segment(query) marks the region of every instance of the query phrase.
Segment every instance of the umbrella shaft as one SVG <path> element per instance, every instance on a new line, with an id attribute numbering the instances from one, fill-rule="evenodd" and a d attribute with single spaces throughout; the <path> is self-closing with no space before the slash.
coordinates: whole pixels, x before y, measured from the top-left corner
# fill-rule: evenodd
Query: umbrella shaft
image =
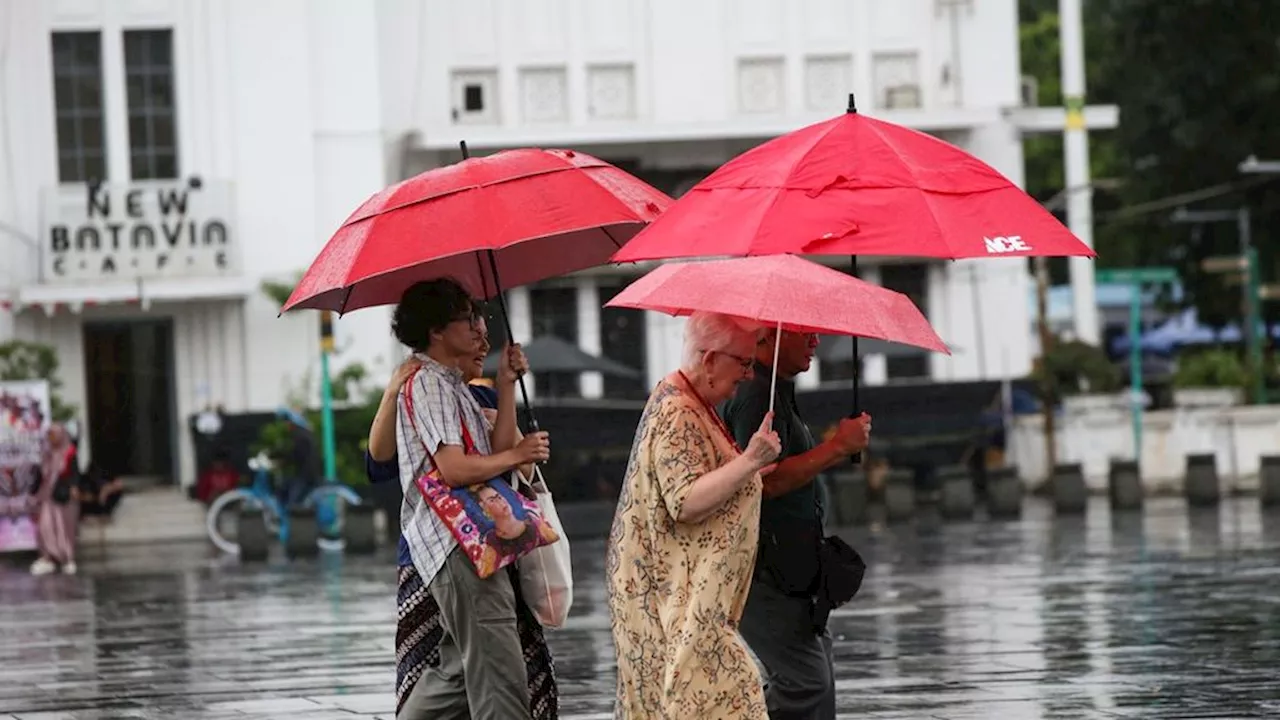
<path id="1" fill-rule="evenodd" d="M 504 327 L 508 343 L 515 343 L 509 313 L 500 279 L 495 255 L 493 250 L 486 251 L 494 284 L 502 315 Z M 532 432 L 539 432 L 539 426 L 528 396 L 525 379 L 522 374 L 517 379 L 522 399 L 527 415 L 530 428 Z"/>
<path id="2" fill-rule="evenodd" d="M 859 391 L 861 367 L 859 353 L 859 338 L 855 334 L 852 338 L 852 361 L 853 365 L 852 372 L 853 379 L 852 384 L 852 412 L 850 417 L 857 417 L 860 413 Z M 855 278 L 858 274 L 858 259 L 856 255 L 850 255 L 850 262 L 851 273 Z M 856 466 L 861 465 L 862 453 L 860 452 L 851 457 L 852 464 Z"/>
<path id="3" fill-rule="evenodd" d="M 782 325 L 781 321 L 778 321 L 776 330 L 773 357 L 771 368 L 772 373 L 769 412 L 773 413 L 775 409 L 776 392 L 778 373 L 778 363 L 781 339 Z"/>

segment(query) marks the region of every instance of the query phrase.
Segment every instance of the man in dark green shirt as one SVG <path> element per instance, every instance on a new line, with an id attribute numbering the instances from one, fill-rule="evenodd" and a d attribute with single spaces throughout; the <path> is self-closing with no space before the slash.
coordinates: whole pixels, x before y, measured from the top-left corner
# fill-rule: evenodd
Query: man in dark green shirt
<path id="1" fill-rule="evenodd" d="M 800 416 L 795 399 L 795 376 L 809 369 L 819 339 L 814 334 L 782 332 L 778 348 L 774 427 L 783 445 L 777 468 L 764 478 L 759 551 L 752 587 L 740 626 L 740 633 L 767 669 L 767 700 L 771 719 L 835 720 L 835 697 L 830 636 L 825 627 L 815 628 L 814 608 L 824 500 L 815 480 L 821 473 L 844 462 L 867 446 L 870 427 L 868 415 L 841 421 L 832 439 L 819 444 Z M 757 348 L 754 379 L 740 385 L 735 395 L 722 406 L 721 414 L 740 446 L 745 447 L 768 411 L 776 333 L 768 332 Z"/>

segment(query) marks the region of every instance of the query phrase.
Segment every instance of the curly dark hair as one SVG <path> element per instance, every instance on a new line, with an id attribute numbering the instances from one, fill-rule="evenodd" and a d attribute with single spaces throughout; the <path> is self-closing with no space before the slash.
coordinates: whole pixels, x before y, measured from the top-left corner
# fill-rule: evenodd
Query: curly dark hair
<path id="1" fill-rule="evenodd" d="M 392 324 L 392 331 L 398 341 L 416 352 L 425 352 L 429 347 L 432 333 L 443 330 L 448 324 L 462 318 L 473 317 L 477 310 L 477 305 L 461 285 L 448 277 L 416 283 L 404 292 L 394 312 Z"/>

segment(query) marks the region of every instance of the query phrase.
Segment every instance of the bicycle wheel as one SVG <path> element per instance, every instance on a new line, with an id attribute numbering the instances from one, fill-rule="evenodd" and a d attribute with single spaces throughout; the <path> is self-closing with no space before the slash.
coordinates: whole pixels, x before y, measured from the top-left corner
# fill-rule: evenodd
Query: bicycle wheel
<path id="1" fill-rule="evenodd" d="M 343 531 L 345 508 L 349 505 L 360 505 L 362 501 L 359 495 L 347 486 L 339 484 L 327 484 L 317 487 L 307 494 L 301 506 L 316 510 L 319 533 L 317 543 L 322 550 L 341 550 L 346 546 Z"/>
<path id="2" fill-rule="evenodd" d="M 256 509 L 262 513 L 266 529 L 273 536 L 278 535 L 280 520 L 262 499 L 245 489 L 236 489 L 222 494 L 211 504 L 206 514 L 206 531 L 212 543 L 222 551 L 231 554 L 239 554 L 238 533 L 239 516 L 243 512 Z"/>

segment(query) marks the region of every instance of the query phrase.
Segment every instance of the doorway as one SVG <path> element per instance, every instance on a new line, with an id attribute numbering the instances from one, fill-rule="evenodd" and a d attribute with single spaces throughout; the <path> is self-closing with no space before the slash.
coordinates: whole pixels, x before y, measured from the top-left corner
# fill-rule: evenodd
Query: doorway
<path id="1" fill-rule="evenodd" d="M 173 321 L 168 319 L 134 321 L 88 322 L 84 325 L 87 419 L 93 461 L 109 476 L 172 484 L 176 475 L 174 464 L 174 443 L 177 433 L 174 423 L 174 364 Z"/>

